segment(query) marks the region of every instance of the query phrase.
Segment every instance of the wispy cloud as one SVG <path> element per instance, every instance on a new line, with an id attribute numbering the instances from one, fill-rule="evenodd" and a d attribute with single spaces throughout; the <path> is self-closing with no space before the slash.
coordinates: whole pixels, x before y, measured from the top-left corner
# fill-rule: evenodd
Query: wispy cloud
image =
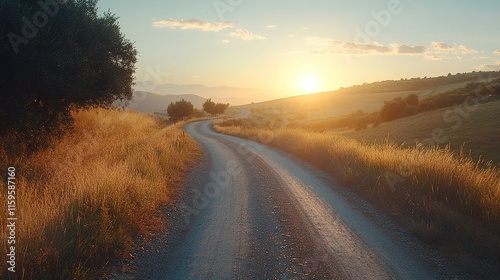
<path id="1" fill-rule="evenodd" d="M 500 55 L 500 50 L 495 50 L 493 53 L 496 55 Z"/>
<path id="2" fill-rule="evenodd" d="M 317 55 L 366 55 L 389 54 L 420 54 L 426 52 L 426 47 L 422 46 L 411 46 L 404 44 L 392 44 L 388 46 L 376 43 L 364 44 L 334 40 L 326 38 L 316 37 L 307 37 L 306 42 L 316 48 L 307 52 L 310 54 Z"/>
<path id="3" fill-rule="evenodd" d="M 392 45 L 397 54 L 422 54 L 426 52 L 427 50 L 427 48 L 426 47 L 421 45 L 415 46 L 411 46 L 404 44 L 394 44 L 396 45 Z"/>
<path id="4" fill-rule="evenodd" d="M 229 34 L 229 36 L 237 38 L 239 38 L 246 41 L 255 40 L 264 40 L 265 38 L 265 37 L 260 35 L 254 34 L 251 32 L 247 30 L 240 28 L 237 29 Z"/>
<path id="5" fill-rule="evenodd" d="M 500 61 L 498 61 L 493 64 L 489 64 L 481 65 L 475 68 L 478 70 L 483 71 L 500 71 Z"/>
<path id="6" fill-rule="evenodd" d="M 195 19 L 186 20 L 168 19 L 155 21 L 151 24 L 155 27 L 164 28 L 168 28 L 185 30 L 190 29 L 196 29 L 209 32 L 217 32 L 228 28 L 232 28 L 236 26 L 236 24 L 232 22 L 221 22 L 213 23 L 201 20 Z"/>
<path id="7" fill-rule="evenodd" d="M 418 45 L 413 46 L 407 44 L 397 43 L 385 45 L 377 43 L 371 43 L 363 44 L 336 40 L 328 38 L 316 37 L 307 37 L 305 40 L 307 44 L 313 47 L 313 49 L 305 52 L 314 55 L 355 55 L 359 56 L 364 55 L 421 55 L 427 59 L 432 60 L 455 59 L 460 59 L 462 55 L 478 53 L 476 50 L 467 47 L 463 45 L 452 44 L 448 44 L 441 42 L 432 42 L 430 46 Z"/>
<path id="8" fill-rule="evenodd" d="M 436 50 L 446 51 L 450 51 L 454 49 L 455 48 L 451 45 L 440 42 L 432 42 L 431 45 L 432 48 Z"/>
<path id="9" fill-rule="evenodd" d="M 158 20 L 153 22 L 152 25 L 159 28 L 166 28 L 186 30 L 192 29 L 201 30 L 207 32 L 218 32 L 225 29 L 232 29 L 232 32 L 228 34 L 231 37 L 238 38 L 242 40 L 248 41 L 253 40 L 263 40 L 266 38 L 262 35 L 254 34 L 246 29 L 240 28 L 236 28 L 237 24 L 233 22 L 226 22 L 228 21 L 214 23 L 197 19 L 184 20 L 180 19 L 165 19 L 163 20 Z M 225 43 L 229 43 L 230 41 L 226 39 L 222 39 L 217 42 Z M 268 28 L 273 28 L 278 27 L 275 25 L 269 25 Z"/>
<path id="10" fill-rule="evenodd" d="M 270 29 L 273 29 L 278 27 L 278 25 L 267 25 L 266 27 Z"/>
<path id="11" fill-rule="evenodd" d="M 455 44 L 453 45 L 447 44 L 440 42 L 432 42 L 431 45 L 431 49 L 436 52 L 447 53 L 449 53 L 459 55 L 464 55 L 468 54 L 477 53 L 477 51 L 471 48 L 469 48 L 463 45 L 459 45 Z"/>

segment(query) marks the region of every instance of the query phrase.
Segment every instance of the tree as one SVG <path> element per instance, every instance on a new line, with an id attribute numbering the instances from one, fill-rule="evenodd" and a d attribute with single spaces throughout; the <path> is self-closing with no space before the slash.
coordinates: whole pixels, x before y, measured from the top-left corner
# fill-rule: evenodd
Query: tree
<path id="1" fill-rule="evenodd" d="M 19 1 L 0 1 L 0 124 L 0 135 L 15 133 L 20 136 L 34 138 L 41 133 L 53 133 L 59 130 L 61 124 L 71 124 L 70 109 L 94 106 L 110 106 L 114 100 L 131 100 L 132 90 L 137 52 L 132 43 L 121 34 L 117 17 L 109 12 L 102 15 L 97 15 L 97 0 L 40 1 L 21 0 Z"/>
<path id="2" fill-rule="evenodd" d="M 404 100 L 408 105 L 418 107 L 419 103 L 419 100 L 417 95 L 415 94 L 409 94 Z"/>
<path id="3" fill-rule="evenodd" d="M 217 103 L 215 106 L 214 111 L 216 115 L 218 115 L 223 114 L 229 105 L 229 103 L 223 104 L 225 103 Z"/>
<path id="4" fill-rule="evenodd" d="M 213 116 L 223 114 L 229 105 L 229 103 L 214 103 L 210 98 L 203 103 L 203 110 Z"/>
<path id="5" fill-rule="evenodd" d="M 174 103 L 170 103 L 167 109 L 167 112 L 174 123 L 178 121 L 179 120 L 183 120 L 187 117 L 191 117 L 194 113 L 194 107 L 192 103 L 183 99 L 180 101 L 178 101 Z"/>
<path id="6" fill-rule="evenodd" d="M 417 94 L 411 94 L 403 99 L 400 97 L 395 98 L 391 101 L 384 101 L 384 105 L 380 111 L 379 110 L 379 115 L 380 121 L 386 122 L 405 117 L 417 114 L 418 112 L 419 100 Z"/>
<path id="7" fill-rule="evenodd" d="M 207 99 L 203 104 L 202 106 L 204 111 L 211 115 L 215 115 L 215 107 L 216 105 L 211 99 Z"/>
<path id="8" fill-rule="evenodd" d="M 202 110 L 195 108 L 193 113 L 193 117 L 198 118 L 202 118 L 206 116 L 205 112 Z"/>

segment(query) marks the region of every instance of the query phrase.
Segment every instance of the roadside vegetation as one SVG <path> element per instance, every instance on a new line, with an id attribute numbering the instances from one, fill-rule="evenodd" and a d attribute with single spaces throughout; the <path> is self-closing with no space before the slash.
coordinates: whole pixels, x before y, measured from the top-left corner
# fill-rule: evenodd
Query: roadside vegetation
<path id="1" fill-rule="evenodd" d="M 94 277 L 115 258 L 125 256 L 134 246 L 134 238 L 162 226 L 159 208 L 173 197 L 187 165 L 195 159 L 200 148 L 176 126 L 168 126 L 164 120 L 132 112 L 124 112 L 112 109 L 113 104 L 125 107 L 132 97 L 132 89 L 138 53 L 133 43 L 122 34 L 117 17 L 109 11 L 99 14 L 96 0 L 68 0 L 61 1 L 0 1 L 0 42 L 4 48 L 0 55 L 0 159 L 1 202 L 15 202 L 15 261 L 7 265 L 7 246 L 0 246 L 1 279 L 88 279 Z M 16 188 L 9 199 L 6 185 L 9 167 L 16 169 Z M 181 115 L 173 113 L 175 121 L 185 119 L 184 112 L 187 107 L 190 116 L 197 112 L 184 101 Z M 7 221 L 7 211 L 0 211 L 0 221 Z M 0 233 L 6 238 L 7 227 L 3 224 Z M 42 26 L 31 21 L 45 18 Z"/>
<path id="2" fill-rule="evenodd" d="M 359 142 L 331 130 L 315 131 L 303 128 L 273 115 L 265 118 L 261 115 L 254 115 L 247 119 L 229 119 L 216 122 L 214 126 L 217 131 L 253 140 L 279 148 L 300 158 L 327 172 L 340 181 L 342 185 L 360 194 L 397 218 L 419 237 L 429 243 L 443 245 L 451 250 L 453 257 L 464 263 L 475 274 L 487 273 L 498 268 L 500 246 L 500 170 L 492 163 L 470 158 L 466 152 L 456 152 L 447 147 L 415 145 L 402 145 L 389 142 L 371 141 Z M 372 128 L 355 133 L 369 132 Z"/>
<path id="3" fill-rule="evenodd" d="M 138 113 L 103 109 L 90 109 L 72 113 L 75 129 L 49 148 L 31 154 L 17 153 L 13 157 L 0 145 L 0 170 L 6 170 L 9 165 L 17 169 L 17 255 L 16 276 L 23 275 L 25 279 L 87 279 L 93 277 L 92 272 L 99 271 L 115 258 L 126 256 L 134 246 L 134 237 L 162 227 L 160 206 L 170 201 L 179 187 L 179 183 L 189 163 L 195 159 L 199 150 L 192 139 L 184 136 L 178 126 L 163 126 L 160 121 Z M 2 246 L 0 261 L 6 263 L 6 247 Z M 6 221 L 6 211 L 0 211 L 0 220 Z M 0 201 L 6 201 L 6 192 L 0 192 Z M 2 269 L 0 278 L 8 277 Z M 5 181 L 2 177 L 2 189 L 6 189 Z"/>

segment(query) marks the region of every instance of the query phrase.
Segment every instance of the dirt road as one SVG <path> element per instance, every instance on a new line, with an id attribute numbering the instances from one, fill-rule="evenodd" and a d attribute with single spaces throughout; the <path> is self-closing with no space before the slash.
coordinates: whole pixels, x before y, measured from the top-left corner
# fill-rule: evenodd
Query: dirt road
<path id="1" fill-rule="evenodd" d="M 137 278 L 144 279 L 362 279 L 435 279 L 451 276 L 442 274 L 439 257 L 416 240 L 396 227 L 390 220 L 378 213 L 367 203 L 339 187 L 335 180 L 290 156 L 268 147 L 246 140 L 217 133 L 211 128 L 212 120 L 187 124 L 186 131 L 203 146 L 206 159 L 189 174 L 179 201 L 169 209 L 172 222 L 167 233 L 153 244 L 147 253 L 137 261 Z"/>

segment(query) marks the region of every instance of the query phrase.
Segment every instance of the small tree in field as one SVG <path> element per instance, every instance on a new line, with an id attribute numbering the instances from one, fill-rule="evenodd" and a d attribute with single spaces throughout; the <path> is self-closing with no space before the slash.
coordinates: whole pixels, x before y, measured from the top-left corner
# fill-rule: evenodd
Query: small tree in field
<path id="1" fill-rule="evenodd" d="M 194 107 L 191 102 L 190 102 L 183 99 L 180 101 L 178 101 L 174 103 L 170 103 L 167 109 L 167 112 L 170 117 L 170 118 L 174 123 L 180 120 L 184 120 L 185 118 L 190 117 L 194 114 Z"/>
<path id="2" fill-rule="evenodd" d="M 215 113 L 215 108 L 216 104 L 210 99 L 207 99 L 203 104 L 202 106 L 204 111 L 211 115 L 214 115 Z"/>
<path id="3" fill-rule="evenodd" d="M 223 114 L 229 105 L 228 103 L 224 104 L 225 103 L 217 103 L 214 110 L 217 116 L 218 115 Z"/>
<path id="4" fill-rule="evenodd" d="M 203 103 L 203 110 L 213 116 L 223 114 L 229 105 L 229 103 L 223 104 L 225 103 L 214 103 L 210 98 Z"/>

